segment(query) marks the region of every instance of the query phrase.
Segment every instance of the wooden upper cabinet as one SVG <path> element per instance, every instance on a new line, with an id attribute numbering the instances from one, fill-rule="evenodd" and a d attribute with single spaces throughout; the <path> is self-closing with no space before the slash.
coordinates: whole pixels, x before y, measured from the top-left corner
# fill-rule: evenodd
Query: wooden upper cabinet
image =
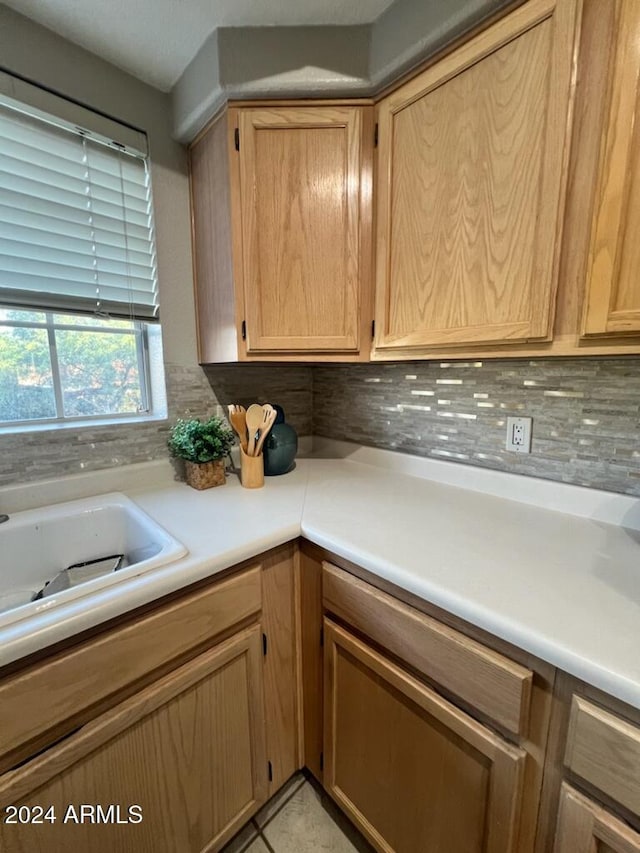
<path id="1" fill-rule="evenodd" d="M 616 37 L 611 46 L 608 113 L 602 138 L 587 277 L 587 286 L 582 330 L 584 335 L 616 335 L 640 332 L 640 239 L 640 115 L 640 5 L 634 0 L 616 0 L 617 20 Z"/>
<path id="2" fill-rule="evenodd" d="M 239 157 L 240 171 L 239 226 L 241 231 L 243 291 L 245 306 L 247 352 L 303 351 L 358 353 L 363 340 L 368 349 L 370 338 L 364 334 L 364 326 L 370 326 L 371 315 L 362 318 L 363 275 L 369 274 L 368 256 L 371 252 L 369 225 L 371 200 L 370 181 L 370 152 L 373 145 L 371 108 L 340 106 L 241 109 L 236 112 L 240 143 Z"/>
<path id="3" fill-rule="evenodd" d="M 231 214 L 231 154 L 229 150 L 227 113 L 223 112 L 191 145 L 189 155 L 193 265 L 198 358 L 200 363 L 208 363 L 238 361 L 241 349 L 242 307 L 236 301 Z"/>
<path id="4" fill-rule="evenodd" d="M 324 104 L 302 106 L 272 105 L 230 107 L 191 146 L 192 227 L 200 362 L 271 359 L 368 360 L 371 336 L 373 106 Z"/>
<path id="5" fill-rule="evenodd" d="M 376 350 L 405 350 L 548 339 L 552 329 L 574 88 L 572 78 L 579 0 L 530 0 L 386 97 L 379 105 L 379 154 L 377 182 Z"/>

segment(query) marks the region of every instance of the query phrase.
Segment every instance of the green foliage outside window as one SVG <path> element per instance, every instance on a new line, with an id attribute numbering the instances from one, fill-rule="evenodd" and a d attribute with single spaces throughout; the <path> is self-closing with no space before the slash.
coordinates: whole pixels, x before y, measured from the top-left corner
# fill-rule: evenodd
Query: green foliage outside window
<path id="1" fill-rule="evenodd" d="M 137 342 L 132 323 L 100 320 L 90 317 L 55 315 L 56 324 L 75 325 L 73 329 L 55 329 L 55 348 L 63 408 L 63 413 L 57 413 L 56 408 L 49 336 L 46 327 L 0 325 L 0 422 L 38 420 L 63 416 L 69 418 L 118 414 L 136 414 L 143 406 L 138 363 Z M 2 311 L 4 320 L 22 322 L 45 322 L 44 312 Z M 123 333 L 108 333 L 86 327 L 120 328 Z"/>

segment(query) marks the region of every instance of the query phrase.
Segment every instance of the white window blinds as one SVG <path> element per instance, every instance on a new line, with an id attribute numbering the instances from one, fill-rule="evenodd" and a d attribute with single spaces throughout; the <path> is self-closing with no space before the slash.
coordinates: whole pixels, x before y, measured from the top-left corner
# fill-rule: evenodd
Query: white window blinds
<path id="1" fill-rule="evenodd" d="M 6 305 L 150 320 L 158 318 L 156 265 L 149 170 L 146 158 L 98 141 L 76 128 L 58 126 L 0 103 L 0 303 Z"/>

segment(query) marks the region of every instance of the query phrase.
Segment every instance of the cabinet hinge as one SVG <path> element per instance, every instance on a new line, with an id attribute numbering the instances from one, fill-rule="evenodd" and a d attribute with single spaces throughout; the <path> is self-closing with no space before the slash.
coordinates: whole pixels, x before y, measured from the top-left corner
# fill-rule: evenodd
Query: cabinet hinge
<path id="1" fill-rule="evenodd" d="M 371 336 L 373 340 L 375 337 L 375 320 L 372 320 L 371 327 Z"/>
<path id="2" fill-rule="evenodd" d="M 235 150 L 238 151 L 240 150 L 240 139 L 239 128 L 235 128 L 234 133 L 234 138 Z"/>
<path id="3" fill-rule="evenodd" d="M 246 340 L 246 320 L 243 320 L 241 326 L 241 332 L 242 340 Z"/>
<path id="4" fill-rule="evenodd" d="M 320 754 L 319 766 L 320 764 L 320 770 L 323 771 L 324 769 L 324 756 L 322 751 Z"/>
<path id="5" fill-rule="evenodd" d="M 379 131 L 379 126 L 377 122 L 376 121 L 374 128 L 374 147 L 378 147 Z"/>
<path id="6" fill-rule="evenodd" d="M 267 654 L 267 636 L 264 632 L 262 635 L 263 655 L 266 656 Z"/>
<path id="7" fill-rule="evenodd" d="M 273 781 L 273 771 L 272 764 L 269 760 L 268 763 L 268 779 L 270 782 Z"/>

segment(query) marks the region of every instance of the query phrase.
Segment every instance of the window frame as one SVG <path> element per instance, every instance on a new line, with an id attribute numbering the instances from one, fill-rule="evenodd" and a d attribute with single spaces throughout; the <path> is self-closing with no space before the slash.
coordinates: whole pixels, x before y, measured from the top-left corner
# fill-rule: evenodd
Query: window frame
<path id="1" fill-rule="evenodd" d="M 151 245 L 155 268 L 155 314 L 148 318 L 141 311 L 139 317 L 132 316 L 130 307 L 120 316 L 115 309 L 102 316 L 97 311 L 95 319 L 131 320 L 136 326 L 136 351 L 142 408 L 135 412 L 71 416 L 66 418 L 61 404 L 62 386 L 58 378 L 54 393 L 56 417 L 0 421 L 0 435 L 71 429 L 79 430 L 167 421 L 168 410 L 166 367 L 163 354 L 163 331 L 158 311 L 158 281 L 155 212 L 152 174 L 153 168 L 147 133 L 141 128 L 113 117 L 0 69 L 0 105 L 78 135 L 86 142 L 98 143 L 121 154 L 127 154 L 144 161 L 147 178 L 151 229 Z M 69 315 L 77 312 L 73 308 L 65 309 L 44 304 L 40 307 L 25 304 L 17 297 L 10 305 L 0 297 L 0 308 L 25 311 L 38 311 L 46 315 Z M 51 362 L 52 384 L 54 368 L 57 363 L 57 350 L 52 351 L 50 334 L 46 331 Z M 92 317 L 92 311 L 77 310 L 83 317 Z"/>
<path id="2" fill-rule="evenodd" d="M 63 427 L 77 427 L 116 424 L 124 422 L 141 422 L 162 419 L 167 415 L 154 413 L 153 384 L 151 376 L 150 364 L 148 323 L 143 320 L 131 318 L 133 329 L 126 329 L 57 322 L 55 317 L 62 316 L 61 312 L 39 310 L 29 306 L 22 308 L 0 304 L 0 309 L 21 310 L 32 313 L 41 313 L 45 315 L 44 321 L 0 319 L 0 328 L 30 328 L 44 330 L 47 335 L 56 416 L 48 418 L 10 420 L 0 420 L 0 433 L 14 433 L 36 429 L 53 429 Z M 64 416 L 64 392 L 61 379 L 56 340 L 56 331 L 79 331 L 110 335 L 117 334 L 135 337 L 136 356 L 140 389 L 141 405 L 137 412 L 100 413 L 92 415 Z M 109 317 L 95 317 L 99 320 L 109 320 Z M 90 318 L 91 315 L 78 315 Z"/>

